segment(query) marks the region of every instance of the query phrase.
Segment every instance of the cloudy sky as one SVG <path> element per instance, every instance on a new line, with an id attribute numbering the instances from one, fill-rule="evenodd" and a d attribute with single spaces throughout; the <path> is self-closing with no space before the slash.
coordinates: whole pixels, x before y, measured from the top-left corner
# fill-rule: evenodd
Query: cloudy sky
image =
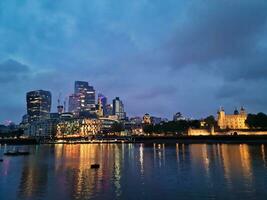
<path id="1" fill-rule="evenodd" d="M 0 91 L 1 95 L 0 106 L 0 123 L 7 119 L 18 122 L 26 111 L 25 94 L 28 90 L 42 89 L 51 91 L 53 95 L 53 109 L 60 91 L 65 97 L 72 93 L 75 80 L 87 80 L 99 92 L 105 94 L 110 100 L 118 95 L 124 102 L 127 113 L 131 116 L 142 115 L 147 112 L 155 116 L 171 117 L 177 110 L 189 117 L 204 117 L 211 114 L 215 114 L 219 106 L 224 106 L 227 112 L 232 112 L 235 107 L 245 106 L 249 112 L 267 111 L 267 0 L 163 0 L 74 0 L 0 0 Z"/>

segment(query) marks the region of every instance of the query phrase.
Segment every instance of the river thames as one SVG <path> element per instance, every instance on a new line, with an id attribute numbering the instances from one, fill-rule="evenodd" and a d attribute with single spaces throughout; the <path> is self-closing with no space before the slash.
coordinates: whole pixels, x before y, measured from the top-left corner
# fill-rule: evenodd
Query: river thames
<path id="1" fill-rule="evenodd" d="M 29 156 L 8 157 L 3 156 L 4 161 L 0 163 L 0 199 L 6 200 L 21 199 L 60 199 L 64 200 L 79 199 L 267 199 L 267 146 L 259 144 L 255 145 L 237 144 L 64 144 L 52 145 L 22 146 L 18 147 L 31 151 Z M 12 146 L 1 145 L 0 159 L 5 150 L 12 149 Z M 100 164 L 100 169 L 91 169 L 90 165 L 96 163 Z"/>

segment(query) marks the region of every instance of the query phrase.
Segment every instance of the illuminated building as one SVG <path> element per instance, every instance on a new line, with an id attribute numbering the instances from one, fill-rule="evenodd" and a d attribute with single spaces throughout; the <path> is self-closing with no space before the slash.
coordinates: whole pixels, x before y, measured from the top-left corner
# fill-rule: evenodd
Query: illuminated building
<path id="1" fill-rule="evenodd" d="M 214 128 L 212 125 L 212 127 L 208 129 L 206 128 L 194 129 L 190 127 L 189 126 L 187 134 L 191 136 L 195 136 L 206 135 L 215 135 L 216 133 L 214 132 Z"/>
<path id="2" fill-rule="evenodd" d="M 56 130 L 56 126 L 58 121 L 54 119 L 43 119 L 45 120 L 34 121 L 27 126 L 24 130 L 24 134 L 30 137 L 48 137 L 55 136 Z"/>
<path id="3" fill-rule="evenodd" d="M 142 117 L 132 117 L 131 119 L 130 117 L 131 129 L 132 134 L 138 135 L 143 133 L 142 125 L 142 121 L 143 121 Z"/>
<path id="4" fill-rule="evenodd" d="M 79 108 L 79 103 L 78 98 L 79 100 L 79 95 L 77 94 L 73 94 L 69 96 L 69 106 L 68 111 L 73 113 L 77 113 Z"/>
<path id="5" fill-rule="evenodd" d="M 75 81 L 75 94 L 78 94 L 79 96 L 79 105 L 81 111 L 89 111 L 92 109 L 90 108 L 95 108 L 95 91 L 93 87 L 94 86 L 89 86 L 88 82 L 80 81 Z"/>
<path id="6" fill-rule="evenodd" d="M 75 81 L 74 94 L 70 95 L 69 98 L 69 112 L 73 112 L 73 113 L 77 114 L 80 112 L 95 112 L 95 91 L 93 87 L 94 86 L 89 86 L 88 82 L 80 81 Z"/>
<path id="7" fill-rule="evenodd" d="M 107 104 L 106 107 L 106 112 L 105 116 L 108 116 L 113 115 L 113 104 Z"/>
<path id="8" fill-rule="evenodd" d="M 151 124 L 152 123 L 150 115 L 147 113 L 143 116 L 143 124 Z"/>
<path id="9" fill-rule="evenodd" d="M 123 102 L 118 98 L 120 97 L 116 97 L 113 101 L 113 115 L 117 115 L 120 120 L 124 120 L 126 117 L 126 113 L 124 111 L 124 107 Z"/>
<path id="10" fill-rule="evenodd" d="M 32 91 L 27 93 L 26 97 L 27 103 L 27 113 L 29 118 L 29 122 L 36 121 L 49 117 L 49 115 L 51 108 L 51 93 L 48 91 L 40 90 L 36 90 L 38 91 Z"/>
<path id="11" fill-rule="evenodd" d="M 107 116 L 107 97 L 102 94 L 98 94 L 98 104 L 101 103 L 103 111 L 103 116 Z"/>
<path id="12" fill-rule="evenodd" d="M 103 117 L 104 115 L 104 108 L 103 104 L 102 99 L 101 97 L 98 97 L 97 111 L 95 112 L 97 112 L 97 116 L 99 117 Z"/>
<path id="13" fill-rule="evenodd" d="M 114 124 L 118 122 L 118 119 L 114 119 L 111 117 L 103 117 L 98 119 L 101 120 L 101 132 L 104 133 L 109 133 L 112 129 Z"/>
<path id="14" fill-rule="evenodd" d="M 243 107 L 240 109 L 240 113 L 236 110 L 235 109 L 234 114 L 230 115 L 225 114 L 225 112 L 223 108 L 219 108 L 221 109 L 218 111 L 218 125 L 220 128 L 221 129 L 248 129 L 248 127 L 245 122 L 247 118 L 247 115 L 244 108 Z"/>
<path id="15" fill-rule="evenodd" d="M 26 136 L 33 137 L 51 137 L 55 136 L 56 132 L 56 127 L 58 122 L 60 118 L 60 114 L 58 113 L 50 113 L 48 118 L 37 120 L 39 121 L 34 121 L 28 124 L 25 124 L 22 128 L 24 129 L 24 133 Z"/>
<path id="16" fill-rule="evenodd" d="M 85 137 L 95 135 L 100 132 L 101 125 L 101 121 L 97 119 L 69 119 L 65 120 L 61 120 L 57 125 L 57 131 L 56 136 L 59 137 Z"/>

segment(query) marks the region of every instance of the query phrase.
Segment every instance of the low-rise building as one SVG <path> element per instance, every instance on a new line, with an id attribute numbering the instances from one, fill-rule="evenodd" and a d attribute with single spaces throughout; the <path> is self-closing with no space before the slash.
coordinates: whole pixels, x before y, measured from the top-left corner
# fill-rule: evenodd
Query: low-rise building
<path id="1" fill-rule="evenodd" d="M 101 121 L 97 119 L 88 119 L 84 118 L 84 119 L 77 118 L 75 119 L 68 119 L 62 120 L 57 124 L 57 128 L 56 137 L 86 137 L 95 135 L 100 132 L 101 128 Z"/>
<path id="2" fill-rule="evenodd" d="M 202 128 L 198 129 L 194 129 L 190 127 L 188 130 L 188 135 L 191 136 L 202 136 L 213 135 L 215 134 L 214 129 L 214 127 L 209 128 L 211 129 Z"/>
<path id="3" fill-rule="evenodd" d="M 56 128 L 58 121 L 58 119 L 42 119 L 44 120 L 34 121 L 28 124 L 24 125 L 23 130 L 24 128 L 24 135 L 30 137 L 51 137 L 55 136 L 56 132 Z"/>

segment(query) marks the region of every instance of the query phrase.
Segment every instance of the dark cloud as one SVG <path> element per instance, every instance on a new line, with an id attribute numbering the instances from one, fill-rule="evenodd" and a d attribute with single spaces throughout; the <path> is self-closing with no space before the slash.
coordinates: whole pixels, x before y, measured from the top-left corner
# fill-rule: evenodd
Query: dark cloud
<path id="1" fill-rule="evenodd" d="M 26 65 L 20 63 L 12 59 L 9 59 L 1 63 L 0 64 L 0 83 L 4 83 L 17 81 L 20 79 L 27 79 L 30 73 L 30 68 Z"/>
<path id="2" fill-rule="evenodd" d="M 147 99 L 145 98 L 152 99 L 157 98 L 163 96 L 170 96 L 174 94 L 176 89 L 175 87 L 171 86 L 163 86 L 165 87 L 161 86 L 154 86 L 156 87 L 149 88 L 143 92 L 143 91 L 140 93 L 136 95 L 135 96 L 136 99 Z"/>
<path id="3" fill-rule="evenodd" d="M 176 68 L 183 67 L 190 64 L 194 64 L 204 68 L 207 67 L 210 62 L 219 61 L 226 59 L 231 59 L 231 60 L 247 58 L 253 52 L 258 51 L 257 47 L 258 43 L 262 37 L 265 37 L 267 14 L 267 3 L 263 1 L 231 1 L 226 0 L 218 2 L 205 1 L 200 5 L 198 4 L 187 10 L 188 18 L 185 24 L 181 24 L 174 36 L 167 44 L 165 47 L 170 61 L 172 61 L 171 65 Z M 228 66 L 219 66 L 223 68 Z"/>
<path id="4" fill-rule="evenodd" d="M 63 94 L 69 95 L 73 90 L 73 81 L 78 80 L 88 80 L 97 90 L 106 94 L 111 99 L 116 96 L 120 96 L 123 100 L 129 114 L 139 115 L 148 112 L 170 117 L 175 112 L 182 111 L 184 115 L 189 116 L 202 117 L 216 112 L 216 108 L 220 106 L 230 107 L 242 105 L 249 107 L 251 111 L 267 111 L 265 102 L 267 102 L 266 89 L 267 61 L 266 57 L 267 43 L 267 2 L 263 0 L 223 0 L 219 1 L 207 0 L 198 1 L 150 0 L 146 1 L 140 0 L 130 2 L 122 0 L 112 3 L 108 0 L 93 0 L 89 2 L 81 0 L 73 1 L 69 0 L 56 2 L 49 0 L 37 1 L 33 0 L 23 1 L 9 1 L 5 0 L 0 2 L 0 37 L 3 39 L 0 44 L 0 57 L 3 61 L 0 65 L 0 79 L 1 87 L 0 92 L 6 94 L 0 106 L 10 119 L 15 111 L 8 106 L 11 102 L 18 111 L 20 116 L 25 108 L 25 94 L 28 90 L 43 89 L 52 91 L 55 103 L 60 90 Z M 9 57 L 14 59 L 5 62 Z M 21 117 L 13 116 L 17 120 Z"/>

